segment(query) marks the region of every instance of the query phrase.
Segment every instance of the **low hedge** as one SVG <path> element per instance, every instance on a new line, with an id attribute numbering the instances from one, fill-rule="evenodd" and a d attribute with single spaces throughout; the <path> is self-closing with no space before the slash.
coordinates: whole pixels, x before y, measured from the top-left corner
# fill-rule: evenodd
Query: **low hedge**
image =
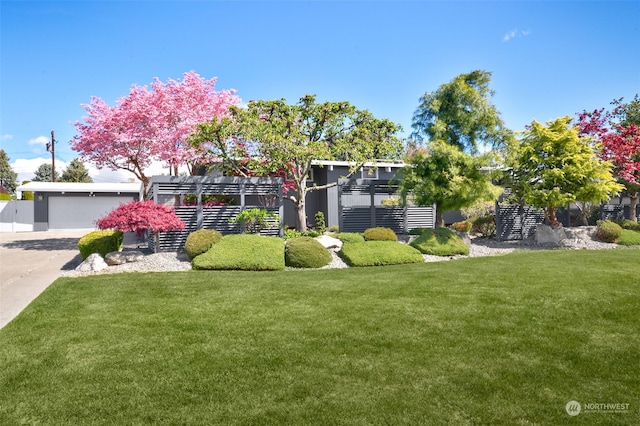
<path id="1" fill-rule="evenodd" d="M 258 271 L 277 270 L 283 270 L 285 266 L 284 257 L 284 240 L 278 237 L 269 237 L 256 234 L 236 234 L 225 236 L 206 252 L 195 257 L 192 261 L 193 268 L 203 270 L 254 270 Z"/>
<path id="2" fill-rule="evenodd" d="M 408 245 L 390 241 L 364 241 L 366 242 L 345 243 L 339 253 L 340 257 L 350 266 L 376 266 L 415 263 L 423 263 L 424 259 L 419 251 Z"/>
<path id="3" fill-rule="evenodd" d="M 299 268 L 320 268 L 330 263 L 332 259 L 331 253 L 321 244 L 313 238 L 304 236 L 287 240 L 285 244 L 285 265 L 290 267 Z"/>
<path id="4" fill-rule="evenodd" d="M 624 229 L 640 232 L 640 223 L 628 219 L 624 219 L 622 220 L 618 220 L 614 221 Z"/>
<path id="5" fill-rule="evenodd" d="M 344 243 L 359 242 L 364 242 L 365 240 L 362 234 L 353 232 L 341 232 L 333 235 L 332 234 L 333 237 L 338 239 L 342 242 Z"/>
<path id="6" fill-rule="evenodd" d="M 193 259 L 197 256 L 206 252 L 223 237 L 218 231 L 211 229 L 200 229 L 189 234 L 186 240 L 184 248 L 190 260 Z"/>
<path id="7" fill-rule="evenodd" d="M 83 260 L 93 253 L 97 253 L 104 257 L 105 257 L 107 253 L 120 250 L 122 248 L 123 238 L 123 232 L 114 230 L 98 230 L 82 236 L 78 242 L 78 248 L 81 254 Z"/>
<path id="8" fill-rule="evenodd" d="M 598 220 L 597 223 L 596 233 L 596 237 L 602 241 L 610 243 L 615 243 L 621 237 L 623 228 L 618 224 L 612 221 L 608 220 Z"/>
<path id="9" fill-rule="evenodd" d="M 366 241 L 397 241 L 397 236 L 393 230 L 389 228 L 381 227 L 372 227 L 374 228 L 369 228 L 364 231 L 363 236 Z"/>
<path id="10" fill-rule="evenodd" d="M 616 244 L 627 246 L 640 246 L 640 231 L 636 231 L 628 229 L 622 229 L 621 235 Z"/>
<path id="11" fill-rule="evenodd" d="M 435 229 L 427 229 L 423 231 L 421 235 L 411 242 L 410 245 L 425 254 L 440 256 L 469 255 L 469 248 L 460 237 L 453 231 L 446 228 L 440 227 Z"/>

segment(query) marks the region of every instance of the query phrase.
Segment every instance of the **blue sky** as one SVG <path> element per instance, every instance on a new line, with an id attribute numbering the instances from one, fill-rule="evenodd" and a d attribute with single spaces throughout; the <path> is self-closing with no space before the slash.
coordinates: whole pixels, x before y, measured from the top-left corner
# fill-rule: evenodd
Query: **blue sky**
<path id="1" fill-rule="evenodd" d="M 521 130 L 534 119 L 542 122 L 586 109 L 605 107 L 615 98 L 631 99 L 640 89 L 640 1 L 290 1 L 284 2 L 262 1 L 1 1 L 0 6 L 0 141 L 20 179 L 30 179 L 39 164 L 51 161 L 44 145 L 52 130 L 56 131 L 56 169 L 60 169 L 77 155 L 68 145 L 76 130 L 70 123 L 82 119 L 85 110 L 80 106 L 96 95 L 113 105 L 133 84 L 148 85 L 155 76 L 165 81 L 192 69 L 205 78 L 218 77 L 217 89 L 235 89 L 242 101 L 285 98 L 292 104 L 306 93 L 317 94 L 319 101 L 346 101 L 403 125 L 405 135 L 411 131 L 411 119 L 422 95 L 453 79 L 456 75 L 478 69 L 492 72 L 493 102 L 510 129 Z M 133 175 L 92 170 L 96 182 L 120 181 Z"/>

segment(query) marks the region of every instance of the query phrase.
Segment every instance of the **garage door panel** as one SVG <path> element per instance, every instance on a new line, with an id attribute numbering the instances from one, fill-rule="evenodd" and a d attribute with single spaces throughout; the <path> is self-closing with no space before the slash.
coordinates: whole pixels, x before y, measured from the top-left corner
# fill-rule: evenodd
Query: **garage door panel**
<path id="1" fill-rule="evenodd" d="M 133 197 L 65 197 L 60 196 L 56 197 L 49 197 L 49 229 L 86 229 L 95 228 L 95 221 L 104 216 L 122 203 L 127 203 L 132 201 Z"/>

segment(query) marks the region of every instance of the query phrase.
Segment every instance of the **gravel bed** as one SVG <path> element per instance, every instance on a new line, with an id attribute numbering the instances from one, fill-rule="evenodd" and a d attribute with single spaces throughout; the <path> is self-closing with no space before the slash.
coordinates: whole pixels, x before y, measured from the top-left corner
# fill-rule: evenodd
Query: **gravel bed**
<path id="1" fill-rule="evenodd" d="M 422 255 L 426 262 L 446 261 L 470 257 L 480 257 L 502 255 L 519 249 L 530 250 L 575 249 L 611 249 L 617 247 L 616 245 L 595 240 L 590 229 L 570 231 L 567 239 L 563 240 L 560 245 L 537 245 L 534 240 L 514 241 L 501 242 L 491 238 L 471 238 L 470 253 L 467 257 L 460 255 L 454 256 L 442 256 Z M 191 270 L 191 263 L 184 252 L 177 253 L 173 252 L 153 253 L 146 249 L 141 249 L 134 246 L 125 246 L 123 250 L 138 250 L 144 252 L 143 261 L 111 266 L 101 271 L 86 273 L 70 270 L 63 272 L 62 276 L 79 276 L 97 274 L 131 272 L 155 272 L 184 271 Z M 335 250 L 331 250 L 332 260 L 329 264 L 319 269 L 346 268 L 349 266 L 336 254 Z M 286 268 L 291 271 L 297 268 Z"/>

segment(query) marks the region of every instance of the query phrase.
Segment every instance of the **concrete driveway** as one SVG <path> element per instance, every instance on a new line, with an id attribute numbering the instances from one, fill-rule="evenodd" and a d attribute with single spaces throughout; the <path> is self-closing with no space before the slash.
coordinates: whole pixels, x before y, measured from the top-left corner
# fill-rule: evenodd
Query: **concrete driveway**
<path id="1" fill-rule="evenodd" d="M 0 233 L 0 329 L 6 325 L 66 270 L 73 269 L 82 261 L 77 246 L 78 239 L 92 230 L 53 230 L 55 231 L 15 233 Z"/>

